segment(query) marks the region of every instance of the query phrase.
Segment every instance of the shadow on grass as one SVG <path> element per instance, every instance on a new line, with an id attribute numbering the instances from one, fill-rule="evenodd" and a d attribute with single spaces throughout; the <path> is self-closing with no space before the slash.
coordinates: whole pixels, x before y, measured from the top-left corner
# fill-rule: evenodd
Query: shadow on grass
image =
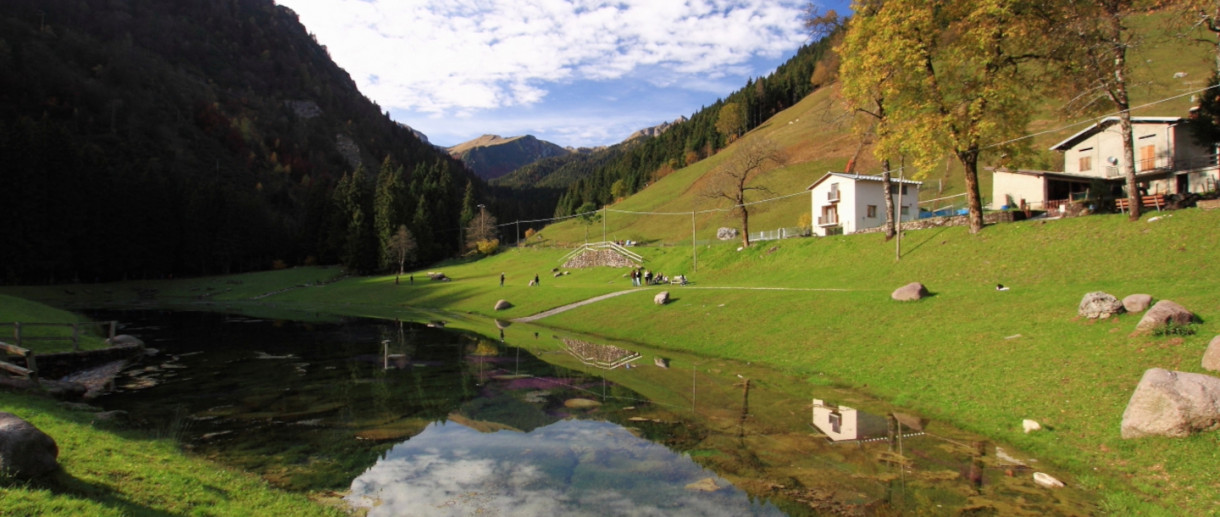
<path id="1" fill-rule="evenodd" d="M 929 242 L 935 240 L 949 228 L 947 227 L 939 227 L 935 232 L 927 234 L 924 239 L 913 246 L 906 248 L 902 251 L 902 256 L 905 257 L 911 254 L 922 247 Z M 904 239 L 911 239 L 911 237 L 904 237 Z"/>
<path id="2" fill-rule="evenodd" d="M 92 501 L 113 509 L 122 515 L 168 517 L 175 514 L 136 503 L 129 500 L 109 486 L 95 484 L 75 477 L 61 468 L 55 473 L 36 480 L 22 482 L 10 479 L 0 480 L 0 486 L 15 488 L 27 488 L 37 490 L 45 490 L 53 493 L 57 496 L 74 498 Z"/>

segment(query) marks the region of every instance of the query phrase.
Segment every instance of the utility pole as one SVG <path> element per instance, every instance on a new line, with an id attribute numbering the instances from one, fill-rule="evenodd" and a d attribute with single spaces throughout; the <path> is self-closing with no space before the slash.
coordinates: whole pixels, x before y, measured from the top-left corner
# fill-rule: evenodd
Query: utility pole
<path id="1" fill-rule="evenodd" d="M 485 204 L 479 204 L 478 207 L 480 210 L 480 227 L 479 240 L 483 240 L 486 238 L 485 219 Z"/>

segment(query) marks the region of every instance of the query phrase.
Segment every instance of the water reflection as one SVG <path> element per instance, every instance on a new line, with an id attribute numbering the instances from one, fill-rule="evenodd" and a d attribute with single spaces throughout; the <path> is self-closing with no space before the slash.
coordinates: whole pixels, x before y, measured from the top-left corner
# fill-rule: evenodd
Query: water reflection
<path id="1" fill-rule="evenodd" d="M 1012 463 L 978 437 L 940 425 L 916 440 L 903 441 L 927 430 L 925 421 L 851 391 L 810 384 L 763 367 L 575 335 L 539 334 L 537 326 L 485 323 L 484 336 L 419 325 L 364 321 L 311 325 L 203 315 L 163 314 L 150 321 L 158 327 L 142 338 L 166 354 L 118 382 L 131 388 L 102 399 L 108 409 L 127 409 L 135 420 L 208 458 L 258 473 L 280 487 L 297 490 L 352 490 L 351 500 L 370 507 L 373 514 L 618 514 L 733 513 L 937 514 L 973 510 L 998 514 L 1089 514 L 1087 496 L 1073 487 L 1052 492 L 1034 486 L 1026 466 L 1037 460 L 1011 451 Z"/>
<path id="2" fill-rule="evenodd" d="M 584 420 L 562 420 L 526 433 L 503 431 L 486 433 L 452 422 L 430 425 L 424 432 L 392 448 L 379 462 L 354 480 L 348 500 L 358 507 L 367 508 L 370 516 L 423 515 L 725 515 L 783 515 L 773 504 L 755 502 L 727 481 L 668 448 L 640 438 L 616 424 Z"/>
<path id="3" fill-rule="evenodd" d="M 564 337 L 560 338 L 566 350 L 584 364 L 602 369 L 612 369 L 624 366 L 630 367 L 630 363 L 639 359 L 641 354 L 615 346 L 599 344 L 577 339 Z"/>

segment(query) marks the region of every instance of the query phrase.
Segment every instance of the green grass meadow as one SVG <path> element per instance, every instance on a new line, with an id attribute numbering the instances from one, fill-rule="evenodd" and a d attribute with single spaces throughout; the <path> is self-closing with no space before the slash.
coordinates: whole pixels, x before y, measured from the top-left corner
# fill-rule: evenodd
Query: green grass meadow
<path id="1" fill-rule="evenodd" d="M 1220 484 L 1213 472 L 1220 455 L 1220 433 L 1203 433 L 1188 439 L 1120 439 L 1121 413 L 1145 369 L 1156 367 L 1200 373 L 1206 343 L 1220 332 L 1220 275 L 1214 274 L 1220 213 L 1192 209 L 1147 215 L 1136 223 L 1119 214 L 995 225 L 974 236 L 961 227 L 906 231 L 902 240 L 902 259 L 895 261 L 895 242 L 876 234 L 761 242 L 739 252 L 737 241 L 700 246 L 638 247 L 648 268 L 671 275 L 687 274 L 692 285 L 667 287 L 673 300 L 662 308 L 651 301 L 659 287 L 648 287 L 542 319 L 536 325 L 597 335 L 676 352 L 759 363 L 810 383 L 854 388 L 1025 451 L 1070 475 L 1066 481 L 1100 492 L 1105 514 L 1204 514 L 1220 512 Z M 141 303 L 136 290 L 157 290 L 156 304 L 185 308 L 306 316 L 347 315 L 445 321 L 493 336 L 492 318 L 514 319 L 607 293 L 632 289 L 624 268 L 563 269 L 560 261 L 569 249 L 513 248 L 491 257 L 456 261 L 413 272 L 396 286 L 393 276 L 344 277 L 337 268 L 308 268 L 207 279 L 94 286 L 114 304 Z M 1076 308 L 1085 293 L 1100 290 L 1121 297 L 1138 292 L 1178 302 L 1200 316 L 1193 335 L 1135 335 L 1139 314 L 1100 320 L 1080 319 Z M 87 302 L 55 288 L 3 288 L 3 292 L 57 304 Z M 934 295 L 918 302 L 890 301 L 891 290 L 913 281 L 923 282 Z M 1025 435 L 1020 424 L 1025 417 L 1039 421 L 1047 430 Z M 452 282 L 427 281 L 428 271 L 443 271 Z M 500 298 L 514 305 L 504 312 L 492 310 Z M 200 299 L 207 286 L 220 293 Z M 527 286 L 536 273 L 542 285 Z M 1011 289 L 997 292 L 997 282 Z"/>

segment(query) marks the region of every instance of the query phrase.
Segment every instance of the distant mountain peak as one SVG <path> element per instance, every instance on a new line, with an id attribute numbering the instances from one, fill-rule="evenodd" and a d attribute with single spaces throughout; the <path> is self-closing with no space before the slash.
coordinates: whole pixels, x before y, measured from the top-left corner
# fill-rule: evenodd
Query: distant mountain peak
<path id="1" fill-rule="evenodd" d="M 688 119 L 684 116 L 680 116 L 672 122 L 664 122 L 659 125 L 639 130 L 631 134 L 625 141 L 630 141 L 638 138 L 659 136 L 668 130 L 673 126 L 687 121 Z"/>
<path id="2" fill-rule="evenodd" d="M 556 144 L 538 139 L 531 135 L 527 135 L 505 138 L 498 135 L 488 134 L 446 149 L 451 155 L 463 161 L 469 169 L 482 178 L 489 180 L 503 176 L 521 167 L 545 158 L 565 155 L 573 152 Z"/>

